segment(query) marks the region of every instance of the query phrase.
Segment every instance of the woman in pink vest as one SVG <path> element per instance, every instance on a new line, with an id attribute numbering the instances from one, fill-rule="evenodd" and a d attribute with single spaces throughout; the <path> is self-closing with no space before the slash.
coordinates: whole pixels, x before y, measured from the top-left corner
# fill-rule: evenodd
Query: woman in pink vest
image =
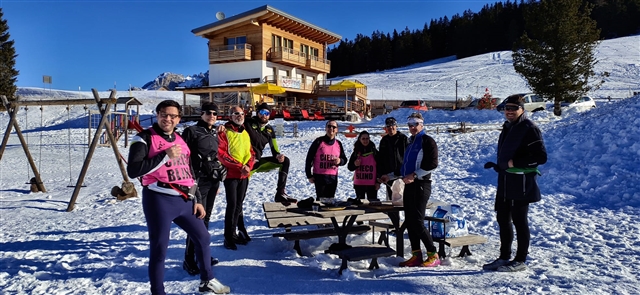
<path id="1" fill-rule="evenodd" d="M 325 128 L 326 134 L 315 139 L 307 153 L 305 164 L 305 172 L 309 182 L 315 184 L 316 194 L 316 198 L 318 201 L 323 198 L 329 198 L 333 200 L 336 191 L 338 178 L 338 167 L 347 164 L 347 159 L 343 147 L 340 141 L 335 138 L 338 131 L 338 126 L 336 121 L 327 121 Z"/>
<path id="2" fill-rule="evenodd" d="M 152 294 L 166 294 L 164 288 L 164 265 L 170 238 L 171 226 L 172 222 L 184 230 L 194 242 L 196 257 L 199 265 L 201 282 L 199 286 L 199 292 L 230 293 L 230 288 L 220 283 L 214 276 L 211 265 L 210 242 L 210 235 L 202 220 L 205 214 L 198 192 L 196 201 L 191 191 L 195 191 L 193 172 L 190 161 L 190 151 L 187 145 L 175 129 L 181 118 L 181 106 L 173 100 L 166 100 L 159 103 L 156 109 L 158 122 L 148 129 L 141 132 L 134 137 L 129 151 L 127 172 L 130 178 L 142 177 L 142 205 L 148 229 L 150 254 L 148 271 Z"/>
<path id="3" fill-rule="evenodd" d="M 354 149 L 349 159 L 348 166 L 347 166 L 350 171 L 354 171 L 353 181 L 357 199 L 364 199 L 366 194 L 366 198 L 371 201 L 378 201 L 377 194 L 380 185 L 377 181 L 377 164 L 375 159 L 378 152 L 373 142 L 371 142 L 369 133 L 366 131 L 362 131 L 358 136 L 357 140 L 354 144 Z"/>

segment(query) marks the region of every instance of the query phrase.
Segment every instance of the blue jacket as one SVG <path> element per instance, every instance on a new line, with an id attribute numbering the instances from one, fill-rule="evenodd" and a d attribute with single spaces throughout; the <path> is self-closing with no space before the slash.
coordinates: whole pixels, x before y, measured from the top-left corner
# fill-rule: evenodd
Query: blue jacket
<path id="1" fill-rule="evenodd" d="M 414 136 L 409 137 L 409 143 L 405 151 L 401 168 L 401 176 L 404 177 L 415 172 L 417 176 L 417 179 L 424 180 L 429 180 L 432 172 L 438 165 L 438 153 L 437 146 L 433 138 L 427 135 L 424 130 L 422 130 Z"/>

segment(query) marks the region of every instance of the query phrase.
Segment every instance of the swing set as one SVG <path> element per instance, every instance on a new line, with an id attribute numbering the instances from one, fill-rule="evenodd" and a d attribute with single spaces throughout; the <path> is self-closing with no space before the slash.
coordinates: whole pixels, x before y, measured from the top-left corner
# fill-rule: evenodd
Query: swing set
<path id="1" fill-rule="evenodd" d="M 38 192 L 46 192 L 41 176 L 29 149 L 28 140 L 25 140 L 17 119 L 17 114 L 21 107 L 28 109 L 29 106 L 40 106 L 41 114 L 41 125 L 42 123 L 42 113 L 43 105 L 55 105 L 59 106 L 66 105 L 69 112 L 69 105 L 87 105 L 93 103 L 97 105 L 101 118 L 96 130 L 104 132 L 96 132 L 91 142 L 73 192 L 66 211 L 68 212 L 72 211 L 85 178 L 91 159 L 100 140 L 104 133 L 108 136 L 108 143 L 112 148 L 123 178 L 122 190 L 129 193 L 132 197 L 137 195 L 134 186 L 130 181 L 120 153 L 117 146 L 117 141 L 110 127 L 111 125 L 110 120 L 111 106 L 116 104 L 116 91 L 112 89 L 109 98 L 100 98 L 97 89 L 91 89 L 95 100 L 86 99 L 50 100 L 28 101 L 8 101 L 4 95 L 0 97 L 9 115 L 9 121 L 0 148 L 0 162 L 8 142 L 10 133 L 15 130 L 34 176 L 30 181 L 32 187 L 32 191 Z M 42 135 L 40 135 L 40 142 L 42 139 Z"/>

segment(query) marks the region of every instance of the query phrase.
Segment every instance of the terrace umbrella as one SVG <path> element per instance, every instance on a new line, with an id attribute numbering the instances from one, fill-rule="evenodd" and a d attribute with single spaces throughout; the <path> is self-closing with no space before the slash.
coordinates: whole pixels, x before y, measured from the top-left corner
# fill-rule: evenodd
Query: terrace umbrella
<path id="1" fill-rule="evenodd" d="M 362 88 L 366 87 L 365 85 L 359 82 L 355 81 L 348 80 L 344 80 L 340 82 L 335 84 L 330 85 L 328 89 L 331 90 L 344 90 L 345 92 L 345 113 L 347 110 L 348 93 L 347 91 L 351 89 Z"/>
<path id="2" fill-rule="evenodd" d="M 266 82 L 253 87 L 251 87 L 253 93 L 258 94 L 267 94 L 265 95 L 272 94 L 281 94 L 286 92 L 286 89 L 277 85 L 270 83 Z"/>
<path id="3" fill-rule="evenodd" d="M 270 83 L 266 82 L 253 87 L 251 87 L 252 96 L 252 104 L 253 102 L 253 93 L 262 95 L 277 94 L 281 94 L 286 92 L 286 89 L 277 85 Z"/>

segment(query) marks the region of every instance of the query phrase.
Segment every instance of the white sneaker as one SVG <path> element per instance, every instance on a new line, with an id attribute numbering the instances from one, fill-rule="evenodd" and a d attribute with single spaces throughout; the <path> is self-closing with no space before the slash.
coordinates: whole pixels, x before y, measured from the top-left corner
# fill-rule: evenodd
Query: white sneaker
<path id="1" fill-rule="evenodd" d="M 503 266 L 505 266 L 509 264 L 509 260 L 505 259 L 496 259 L 496 260 L 490 263 L 483 265 L 483 270 L 487 270 L 494 271 Z"/>
<path id="2" fill-rule="evenodd" d="M 508 264 L 503 266 L 501 266 L 496 270 L 499 272 L 514 272 L 523 271 L 527 269 L 527 268 L 524 262 L 516 261 L 512 261 Z"/>
<path id="3" fill-rule="evenodd" d="M 199 291 L 203 293 L 210 293 L 212 292 L 216 294 L 225 294 L 230 293 L 230 287 L 224 285 L 217 280 L 218 279 L 213 278 L 212 280 L 206 281 L 201 281 L 200 285 L 199 286 Z"/>

